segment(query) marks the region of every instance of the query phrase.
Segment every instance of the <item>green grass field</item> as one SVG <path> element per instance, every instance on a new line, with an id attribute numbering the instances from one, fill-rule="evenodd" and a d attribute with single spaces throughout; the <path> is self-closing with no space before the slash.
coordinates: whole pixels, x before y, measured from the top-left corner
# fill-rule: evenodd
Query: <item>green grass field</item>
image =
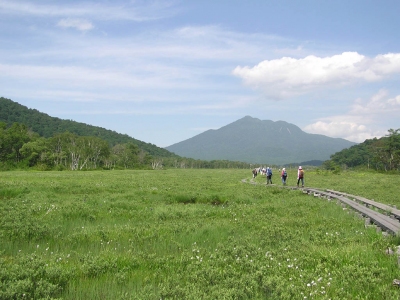
<path id="1" fill-rule="evenodd" d="M 400 278 L 397 255 L 386 255 L 385 250 L 398 244 L 398 237 L 386 237 L 371 227 L 365 229 L 364 220 L 334 202 L 308 196 L 299 191 L 281 188 L 281 182 L 276 170 L 273 179 L 275 186 L 265 186 L 266 177 L 258 176 L 255 180 L 256 184 L 250 184 L 251 170 L 191 170 L 180 169 L 155 171 L 35 172 L 0 172 L 0 299 L 399 299 L 400 290 L 392 285 L 393 279 Z M 358 195 L 400 207 L 399 188 L 400 176 L 366 172 L 343 172 L 337 175 L 322 171 L 305 171 L 305 185 L 320 188 L 328 188 Z M 288 185 L 295 185 L 296 170 L 289 170 Z"/>

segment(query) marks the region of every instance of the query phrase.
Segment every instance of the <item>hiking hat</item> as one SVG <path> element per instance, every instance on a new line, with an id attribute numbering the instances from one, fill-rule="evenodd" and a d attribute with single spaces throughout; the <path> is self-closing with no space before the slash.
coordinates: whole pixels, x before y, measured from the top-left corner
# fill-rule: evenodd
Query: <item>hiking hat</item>
<path id="1" fill-rule="evenodd" d="M 300 165 L 299 167 L 300 171 L 302 168 Z"/>

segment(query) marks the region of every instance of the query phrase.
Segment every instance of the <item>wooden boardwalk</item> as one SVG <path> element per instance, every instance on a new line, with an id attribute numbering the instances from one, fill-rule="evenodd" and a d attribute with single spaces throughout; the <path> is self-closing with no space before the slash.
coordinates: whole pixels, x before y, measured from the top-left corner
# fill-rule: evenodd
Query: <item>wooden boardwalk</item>
<path id="1" fill-rule="evenodd" d="M 329 199 L 336 199 L 360 213 L 364 217 L 370 220 L 370 222 L 378 226 L 383 230 L 389 233 L 396 235 L 400 233 L 400 210 L 381 203 L 370 200 L 363 197 L 353 195 L 332 190 L 328 190 L 324 191 L 319 189 L 313 188 L 302 188 L 302 190 L 317 197 L 323 197 Z"/>

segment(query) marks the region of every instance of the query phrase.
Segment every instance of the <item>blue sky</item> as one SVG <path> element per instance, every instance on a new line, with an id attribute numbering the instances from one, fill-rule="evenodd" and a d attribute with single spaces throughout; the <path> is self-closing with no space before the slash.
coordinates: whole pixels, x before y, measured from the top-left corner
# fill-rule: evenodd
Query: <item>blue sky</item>
<path id="1" fill-rule="evenodd" d="M 111 1 L 0 0 L 0 95 L 55 117 L 77 121 L 113 130 L 161 147 L 165 147 L 192 137 L 206 130 L 219 128 L 248 115 L 262 120 L 285 121 L 295 124 L 305 131 L 361 142 L 368 138 L 385 136 L 389 128 L 400 129 L 400 17 L 400 1 L 339 0 L 331 1 L 314 0 L 296 1 L 236 1 L 232 0 L 142 1 L 115 0 Z"/>

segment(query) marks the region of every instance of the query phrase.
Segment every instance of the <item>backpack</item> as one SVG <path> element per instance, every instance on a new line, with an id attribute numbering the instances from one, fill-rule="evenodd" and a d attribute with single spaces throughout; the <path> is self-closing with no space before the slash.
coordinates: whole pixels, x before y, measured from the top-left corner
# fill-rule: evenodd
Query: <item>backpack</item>
<path id="1" fill-rule="evenodd" d="M 304 174 L 304 172 L 305 171 L 301 170 L 300 169 L 299 178 L 303 178 Z"/>

